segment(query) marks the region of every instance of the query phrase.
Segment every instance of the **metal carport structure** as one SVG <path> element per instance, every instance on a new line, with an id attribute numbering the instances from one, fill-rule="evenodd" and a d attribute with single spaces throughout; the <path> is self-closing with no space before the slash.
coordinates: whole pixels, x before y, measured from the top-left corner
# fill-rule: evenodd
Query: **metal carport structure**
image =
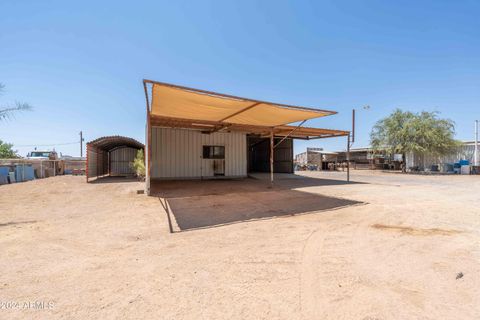
<path id="1" fill-rule="evenodd" d="M 118 136 L 104 136 L 89 142 L 86 145 L 87 152 L 86 175 L 87 183 L 90 179 L 110 175 L 128 175 L 132 173 L 132 169 L 130 168 L 130 164 L 133 160 L 138 150 L 144 149 L 144 145 L 138 141 L 132 138 L 116 135 Z"/>

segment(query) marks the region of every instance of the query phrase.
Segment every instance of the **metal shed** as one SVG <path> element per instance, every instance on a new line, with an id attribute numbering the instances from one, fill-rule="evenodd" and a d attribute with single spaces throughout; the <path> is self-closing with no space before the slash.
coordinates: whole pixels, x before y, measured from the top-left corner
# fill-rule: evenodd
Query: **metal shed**
<path id="1" fill-rule="evenodd" d="M 292 139 L 312 139 L 348 136 L 349 131 L 303 127 L 304 122 L 310 119 L 333 115 L 335 111 L 324 110 L 269 102 L 148 80 L 144 80 L 147 111 L 146 136 L 146 190 L 149 195 L 151 180 L 164 179 L 218 178 L 245 177 L 251 171 L 270 172 L 270 180 L 273 184 L 273 172 L 293 172 L 293 146 Z"/>
<path id="2" fill-rule="evenodd" d="M 86 176 L 87 182 L 91 179 L 106 176 L 127 176 L 135 174 L 130 164 L 134 159 L 138 150 L 143 150 L 145 145 L 132 138 L 120 136 L 105 136 L 86 143 L 87 153 Z"/>
<path id="3" fill-rule="evenodd" d="M 273 184 L 273 172 L 293 172 L 293 139 L 313 139 L 349 136 L 349 131 L 303 127 L 306 120 L 336 114 L 332 111 L 295 106 L 252 99 L 149 80 L 143 80 L 147 109 L 146 142 L 146 192 L 150 195 L 150 182 L 154 180 L 175 179 L 207 179 L 241 177 L 246 177 L 249 172 L 270 172 L 270 180 Z"/>

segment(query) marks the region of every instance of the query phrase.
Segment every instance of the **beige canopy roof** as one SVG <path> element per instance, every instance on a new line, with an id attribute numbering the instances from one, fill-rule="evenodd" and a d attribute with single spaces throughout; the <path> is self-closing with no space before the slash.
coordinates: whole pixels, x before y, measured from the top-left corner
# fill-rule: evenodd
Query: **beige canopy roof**
<path id="1" fill-rule="evenodd" d="M 281 104 L 261 101 L 189 88 L 147 80 L 143 82 L 152 84 L 151 105 L 151 115 L 180 119 L 201 120 L 225 122 L 235 124 L 266 126 L 271 127 L 334 114 L 337 112 Z"/>
<path id="2" fill-rule="evenodd" d="M 144 79 L 145 91 L 151 124 L 155 126 L 162 126 L 200 129 L 209 131 L 232 130 L 244 131 L 261 134 L 274 131 L 276 135 L 288 135 L 292 137 L 306 139 L 324 137 L 342 136 L 347 135 L 347 131 L 311 128 L 296 128 L 296 126 L 286 126 L 292 123 L 335 114 L 337 112 L 269 102 L 223 94 Z"/>

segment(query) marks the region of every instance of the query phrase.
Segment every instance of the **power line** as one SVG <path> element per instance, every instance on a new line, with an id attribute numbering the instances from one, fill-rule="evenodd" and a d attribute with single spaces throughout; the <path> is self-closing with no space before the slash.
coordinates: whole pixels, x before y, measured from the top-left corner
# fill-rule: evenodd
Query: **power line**
<path id="1" fill-rule="evenodd" d="M 50 144 L 43 144 L 25 145 L 18 145 L 14 144 L 15 147 L 41 147 L 54 146 L 67 145 L 78 144 L 79 142 L 77 141 L 75 142 L 62 143 Z"/>

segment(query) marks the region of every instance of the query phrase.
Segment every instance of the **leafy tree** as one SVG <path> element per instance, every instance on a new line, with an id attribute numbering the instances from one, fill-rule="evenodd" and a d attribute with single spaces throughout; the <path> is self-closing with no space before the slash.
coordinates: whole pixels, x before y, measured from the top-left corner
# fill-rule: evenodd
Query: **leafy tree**
<path id="1" fill-rule="evenodd" d="M 461 144 L 454 139 L 455 129 L 455 125 L 453 121 L 449 119 L 438 119 L 438 112 L 427 112 L 423 111 L 415 117 L 412 125 L 416 133 L 415 137 L 416 141 L 413 145 L 417 147 L 414 152 L 439 156 L 445 155 L 451 152 Z"/>
<path id="2" fill-rule="evenodd" d="M 13 145 L 8 143 L 6 143 L 1 140 L 0 141 L 0 159 L 5 159 L 18 158 L 18 155 L 16 151 L 12 149 Z"/>
<path id="3" fill-rule="evenodd" d="M 10 105 L 6 105 L 0 106 L 0 121 L 11 118 L 16 112 L 23 111 L 31 110 L 32 108 L 29 104 L 22 102 L 14 102 L 16 103 L 12 106 Z M 4 85 L 0 83 L 0 93 L 4 90 Z"/>
<path id="4" fill-rule="evenodd" d="M 427 154 L 439 156 L 447 154 L 455 149 L 459 144 L 454 138 L 455 131 L 454 126 L 454 122 L 448 119 L 440 119 L 437 112 L 429 112 L 413 113 L 396 109 L 391 115 L 378 121 L 374 126 L 370 134 L 372 147 L 377 151 L 384 151 L 390 154 L 402 154 L 404 162 L 403 171 L 405 172 L 406 168 L 405 165 L 406 153 L 411 152 L 419 154 Z"/>
<path id="5" fill-rule="evenodd" d="M 135 158 L 133 162 L 132 161 L 132 166 L 136 173 L 138 177 L 145 177 L 146 170 L 145 169 L 145 164 L 144 153 L 142 149 L 138 150 Z"/>

